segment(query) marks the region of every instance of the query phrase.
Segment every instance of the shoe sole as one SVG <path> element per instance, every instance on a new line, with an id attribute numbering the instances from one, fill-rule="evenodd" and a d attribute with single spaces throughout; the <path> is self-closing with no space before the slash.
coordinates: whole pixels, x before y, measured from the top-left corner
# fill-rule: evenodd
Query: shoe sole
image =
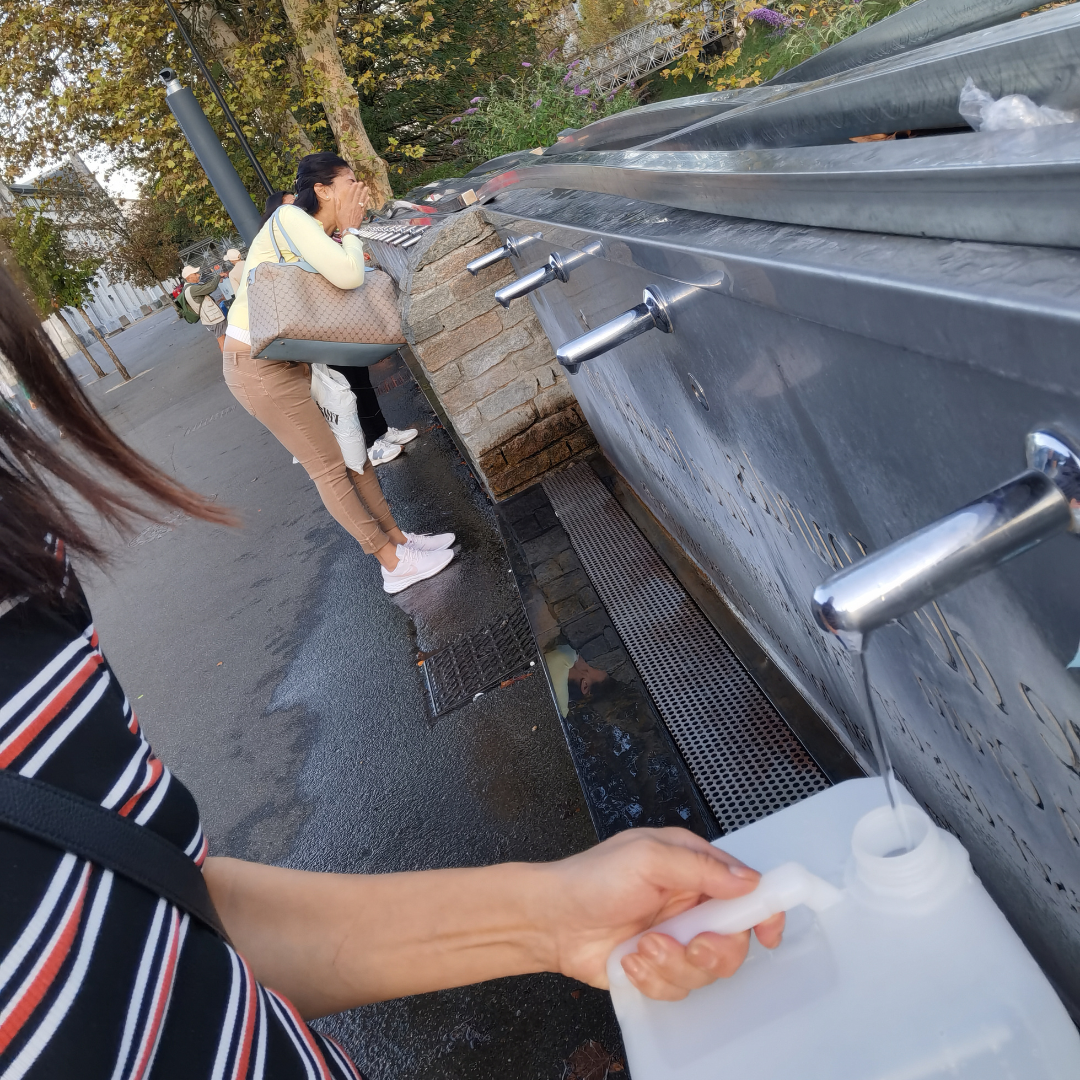
<path id="1" fill-rule="evenodd" d="M 383 587 L 385 592 L 391 595 L 398 593 L 418 582 L 431 578 L 446 568 L 453 559 L 453 552 L 448 550 L 449 558 L 438 566 L 425 572 L 400 581 L 388 582 L 384 579 Z"/>
<path id="2" fill-rule="evenodd" d="M 400 452 L 389 457 L 384 457 L 374 461 L 369 455 L 368 461 L 375 467 L 379 467 L 377 466 L 388 463 L 396 459 L 400 454 Z"/>

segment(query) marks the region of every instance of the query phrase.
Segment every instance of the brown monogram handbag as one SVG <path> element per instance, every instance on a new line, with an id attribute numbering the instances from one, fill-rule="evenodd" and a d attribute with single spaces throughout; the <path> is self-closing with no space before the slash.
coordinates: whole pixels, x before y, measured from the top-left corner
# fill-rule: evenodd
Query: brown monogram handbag
<path id="1" fill-rule="evenodd" d="M 314 356 L 305 342 L 343 343 L 347 345 L 390 346 L 404 343 L 397 289 L 393 279 L 382 269 L 365 270 L 364 286 L 350 290 L 339 289 L 301 258 L 278 219 L 280 208 L 273 216 L 270 234 L 278 262 L 264 262 L 250 271 L 248 283 L 249 323 L 252 355 L 259 358 L 269 346 L 273 346 L 266 358 L 308 360 Z M 285 262 L 274 231 L 279 231 L 289 249 L 299 261 Z M 383 356 L 395 350 L 384 347 Z"/>

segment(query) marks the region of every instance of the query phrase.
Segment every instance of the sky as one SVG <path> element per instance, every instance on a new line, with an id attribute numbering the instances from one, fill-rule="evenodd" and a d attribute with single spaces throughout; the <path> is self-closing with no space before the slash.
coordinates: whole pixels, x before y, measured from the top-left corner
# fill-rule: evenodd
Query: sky
<path id="1" fill-rule="evenodd" d="M 113 157 L 106 148 L 95 151 L 84 152 L 80 155 L 87 166 L 94 174 L 97 179 L 112 196 L 123 198 L 139 198 L 139 176 L 131 169 L 118 169 L 106 180 L 106 174 L 115 167 Z M 20 183 L 32 180 L 41 173 L 54 166 L 57 162 L 51 162 L 42 166 L 32 169 L 18 179 Z"/>

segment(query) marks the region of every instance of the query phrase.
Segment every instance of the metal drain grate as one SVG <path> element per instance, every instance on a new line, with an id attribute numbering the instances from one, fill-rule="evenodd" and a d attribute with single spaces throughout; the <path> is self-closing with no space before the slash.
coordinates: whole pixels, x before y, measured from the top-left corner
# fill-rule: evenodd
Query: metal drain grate
<path id="1" fill-rule="evenodd" d="M 695 778 L 722 827 L 729 832 L 831 786 L 824 775 L 748 673 L 589 466 L 580 464 L 543 480 L 543 486 L 575 550 Z"/>
<path id="2" fill-rule="evenodd" d="M 508 678 L 530 668 L 537 659 L 536 647 L 523 609 L 519 607 L 489 627 L 455 641 L 425 658 L 423 667 L 433 718 L 438 718 L 471 701 L 478 694 Z"/>

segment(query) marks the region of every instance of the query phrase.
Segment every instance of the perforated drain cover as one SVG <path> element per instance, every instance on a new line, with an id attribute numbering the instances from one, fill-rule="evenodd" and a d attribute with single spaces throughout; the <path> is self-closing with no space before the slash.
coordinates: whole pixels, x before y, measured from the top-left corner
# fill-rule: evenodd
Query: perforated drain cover
<path id="1" fill-rule="evenodd" d="M 528 669 L 537 659 L 535 644 L 523 609 L 519 607 L 489 627 L 455 641 L 427 657 L 422 664 L 433 717 L 440 717 L 469 702 L 478 694 L 510 677 Z"/>
<path id="2" fill-rule="evenodd" d="M 741 827 L 828 787 L 830 783 L 755 682 L 590 467 L 582 463 L 543 480 L 543 486 L 586 571 L 703 794 L 726 832 Z"/>

